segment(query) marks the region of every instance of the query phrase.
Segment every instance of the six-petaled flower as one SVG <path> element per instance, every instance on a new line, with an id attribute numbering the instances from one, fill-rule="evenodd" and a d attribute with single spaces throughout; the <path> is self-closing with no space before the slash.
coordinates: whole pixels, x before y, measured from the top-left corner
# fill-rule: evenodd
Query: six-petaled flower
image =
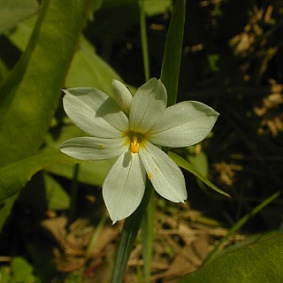
<path id="1" fill-rule="evenodd" d="M 160 147 L 178 148 L 193 145 L 203 140 L 209 133 L 216 121 L 219 114 L 207 105 L 194 101 L 185 101 L 174 105 L 167 108 L 167 92 L 161 81 L 153 78 L 139 88 L 133 97 L 130 91 L 122 84 L 114 79 L 113 84 L 114 100 L 102 91 L 92 88 L 73 88 L 65 90 L 65 95 L 63 101 L 65 111 L 68 116 L 77 126 L 90 135 L 90 137 L 79 137 L 68 140 L 61 145 L 61 151 L 68 155 L 81 160 L 100 160 L 118 157 L 104 181 L 102 191 L 104 200 L 110 216 L 114 223 L 131 215 L 139 205 L 144 195 L 146 175 L 151 182 L 154 188 L 161 196 L 173 202 L 184 202 L 187 198 L 187 194 L 184 177 L 180 169 Z"/>

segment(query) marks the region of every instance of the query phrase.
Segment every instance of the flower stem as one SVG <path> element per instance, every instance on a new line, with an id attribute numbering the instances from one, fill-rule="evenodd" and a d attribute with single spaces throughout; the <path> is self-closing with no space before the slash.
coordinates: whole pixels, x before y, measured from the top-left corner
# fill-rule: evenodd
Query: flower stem
<path id="1" fill-rule="evenodd" d="M 154 216 L 154 189 L 153 192 L 149 200 L 148 206 L 142 222 L 141 230 L 142 246 L 142 252 L 144 265 L 145 282 L 149 283 L 150 281 L 151 269 L 152 258 L 153 242 L 153 238 Z"/>
<path id="2" fill-rule="evenodd" d="M 145 81 L 148 81 L 150 77 L 150 70 L 148 46 L 147 36 L 146 25 L 146 18 L 144 6 L 144 0 L 140 0 L 139 2 L 140 10 L 140 23 L 141 41 L 142 49 L 143 61 L 145 77 Z"/>
<path id="3" fill-rule="evenodd" d="M 144 215 L 147 208 L 153 192 L 153 188 L 150 182 L 148 180 L 147 183 L 145 193 L 142 201 L 140 205 L 137 209 L 132 215 L 125 219 L 124 225 L 122 231 L 119 244 L 117 253 L 116 260 L 112 282 L 114 283 L 118 283 L 122 282 L 124 274 L 131 251 L 138 232 Z"/>
<path id="4" fill-rule="evenodd" d="M 154 217 L 153 213 L 154 209 L 154 194 L 151 194 L 147 208 L 146 212 L 144 215 L 141 228 L 142 246 L 142 255 L 144 263 L 144 268 L 145 282 L 150 282 L 151 268 L 152 259 L 153 237 L 153 222 Z M 144 0 L 139 0 L 140 10 L 140 25 L 141 39 L 143 59 L 144 73 L 145 77 L 145 81 L 148 81 L 150 77 L 150 66 L 148 46 L 146 24 L 146 18 L 144 6 Z"/>

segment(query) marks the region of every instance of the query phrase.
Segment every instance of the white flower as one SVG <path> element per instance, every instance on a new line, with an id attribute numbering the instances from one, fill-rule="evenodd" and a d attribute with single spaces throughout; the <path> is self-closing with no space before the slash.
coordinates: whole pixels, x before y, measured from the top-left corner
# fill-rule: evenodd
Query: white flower
<path id="1" fill-rule="evenodd" d="M 191 101 L 182 102 L 166 108 L 167 100 L 167 92 L 161 81 L 153 78 L 139 88 L 133 97 L 129 91 L 123 84 L 114 80 L 112 84 L 116 101 L 98 89 L 90 88 L 74 88 L 65 90 L 65 95 L 63 101 L 65 111 L 69 118 L 80 128 L 92 137 L 79 137 L 68 140 L 61 145 L 61 151 L 68 155 L 81 160 L 100 160 L 118 157 L 108 174 L 104 182 L 102 192 L 105 203 L 113 223 L 129 216 L 136 210 L 142 199 L 145 189 L 146 175 L 152 183 L 155 190 L 163 197 L 173 202 L 185 202 L 187 195 L 184 177 L 178 166 L 159 147 L 170 147 L 174 148 L 190 146 L 203 140 L 208 134 L 216 121 L 219 114 L 209 107 L 199 102 Z"/>

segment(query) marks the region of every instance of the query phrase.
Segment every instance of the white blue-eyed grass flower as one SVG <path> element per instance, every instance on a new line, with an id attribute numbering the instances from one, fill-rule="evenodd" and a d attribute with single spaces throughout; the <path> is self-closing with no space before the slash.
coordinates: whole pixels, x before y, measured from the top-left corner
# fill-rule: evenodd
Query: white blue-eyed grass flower
<path id="1" fill-rule="evenodd" d="M 163 197 L 173 202 L 184 202 L 187 198 L 187 194 L 184 177 L 180 169 L 160 147 L 178 148 L 193 145 L 203 140 L 209 133 L 216 121 L 219 114 L 211 108 L 203 103 L 192 101 L 185 101 L 166 108 L 167 100 L 167 91 L 160 80 L 153 78 L 140 87 L 133 97 L 130 92 L 123 84 L 115 80 L 112 83 L 115 100 L 100 90 L 92 88 L 73 88 L 65 90 L 65 95 L 63 101 L 65 111 L 68 116 L 77 126 L 90 135 L 90 137 L 78 137 L 65 141 L 61 146 L 61 151 L 70 156 L 82 160 L 100 160 L 118 157 L 103 183 L 102 193 L 105 203 L 113 223 L 129 216 L 135 211 L 141 202 L 145 191 L 146 177 L 150 180 L 155 190 Z"/>

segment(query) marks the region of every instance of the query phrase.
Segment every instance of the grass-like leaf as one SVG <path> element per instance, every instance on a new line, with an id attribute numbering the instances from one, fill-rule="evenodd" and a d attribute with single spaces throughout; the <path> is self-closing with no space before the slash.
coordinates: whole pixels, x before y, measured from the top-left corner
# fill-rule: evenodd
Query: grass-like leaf
<path id="1" fill-rule="evenodd" d="M 125 220 L 123 228 L 121 235 L 116 259 L 114 272 L 112 280 L 113 283 L 118 283 L 122 282 L 124 274 L 131 251 L 142 221 L 152 195 L 153 189 L 151 184 L 148 181 L 147 184 L 144 196 L 142 202 L 136 211 L 131 215 L 127 218 Z"/>
<path id="2" fill-rule="evenodd" d="M 183 42 L 183 37 L 185 20 L 186 12 L 186 0 L 179 0 L 175 2 L 174 9 L 170 21 L 169 29 L 167 35 L 165 48 L 162 67 L 161 73 L 160 77 L 165 86 L 167 90 L 168 95 L 168 99 L 167 103 L 169 107 L 170 106 L 176 103 L 179 76 L 181 59 Z"/>
<path id="3" fill-rule="evenodd" d="M 167 88 L 169 105 L 174 104 L 176 100 L 181 56 L 185 15 L 185 0 L 176 1 L 176 2 L 170 22 L 163 61 L 161 76 L 161 80 Z M 123 277 L 133 244 L 140 226 L 142 218 L 145 214 L 150 196 L 148 196 L 148 192 L 152 190 L 147 185 L 145 195 L 142 203 L 134 214 L 125 220 L 118 249 L 115 267 L 114 271 L 113 282 L 122 282 Z"/>
<path id="4" fill-rule="evenodd" d="M 225 196 L 230 198 L 231 196 L 227 193 L 223 191 L 216 186 L 204 176 L 199 173 L 190 163 L 178 155 L 172 152 L 169 152 L 169 156 L 175 161 L 177 165 L 193 174 L 194 175 L 212 189 L 221 194 Z"/>

